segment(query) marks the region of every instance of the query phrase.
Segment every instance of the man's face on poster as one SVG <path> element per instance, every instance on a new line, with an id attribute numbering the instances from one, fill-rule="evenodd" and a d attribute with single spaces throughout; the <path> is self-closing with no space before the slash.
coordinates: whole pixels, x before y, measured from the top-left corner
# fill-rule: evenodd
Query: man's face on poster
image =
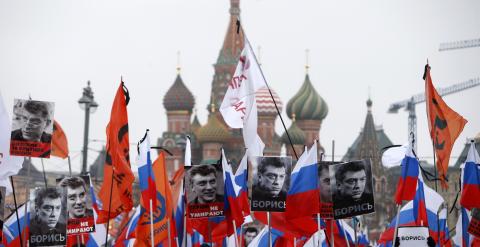
<path id="1" fill-rule="evenodd" d="M 191 179 L 192 183 L 192 190 L 197 196 L 199 204 L 200 203 L 205 203 L 214 202 L 216 198 L 217 180 L 216 175 L 215 173 L 211 173 L 205 176 L 199 174 L 195 174 Z"/>
<path id="2" fill-rule="evenodd" d="M 39 141 L 45 128 L 51 122 L 47 118 L 43 117 L 40 112 L 36 113 L 32 113 L 25 109 L 21 110 L 17 115 L 20 124 L 23 138 L 29 141 Z"/>
<path id="3" fill-rule="evenodd" d="M 330 178 L 328 169 L 321 169 L 321 171 L 319 175 L 319 182 L 318 180 L 320 187 L 320 193 L 321 201 L 324 202 L 331 202 L 331 191 Z"/>
<path id="4" fill-rule="evenodd" d="M 275 197 L 279 195 L 283 187 L 286 177 L 286 167 L 275 167 L 270 165 L 266 165 L 264 173 L 259 173 L 258 178 L 258 185 L 263 192 L 273 197 Z"/>
<path id="5" fill-rule="evenodd" d="M 244 235 L 245 245 L 246 246 L 248 246 L 253 239 L 257 236 L 257 232 L 255 231 L 246 231 Z"/>
<path id="6" fill-rule="evenodd" d="M 61 198 L 53 198 L 45 197 L 42 204 L 39 208 L 36 209 L 36 215 L 38 219 L 42 225 L 46 225 L 50 228 L 55 228 L 56 225 L 59 219 L 62 207 L 61 202 Z"/>
<path id="7" fill-rule="evenodd" d="M 365 170 L 361 170 L 359 171 L 349 171 L 345 172 L 345 175 L 343 181 L 341 181 L 337 182 L 337 189 L 338 189 L 341 196 L 346 197 L 350 197 L 355 200 L 359 200 L 361 198 L 365 188 L 366 182 L 366 174 Z"/>
<path id="8" fill-rule="evenodd" d="M 68 186 L 67 193 L 67 209 L 69 213 L 69 218 L 80 218 L 85 217 L 87 199 L 87 195 L 85 190 L 83 186 L 79 186 L 75 188 L 69 187 Z"/>

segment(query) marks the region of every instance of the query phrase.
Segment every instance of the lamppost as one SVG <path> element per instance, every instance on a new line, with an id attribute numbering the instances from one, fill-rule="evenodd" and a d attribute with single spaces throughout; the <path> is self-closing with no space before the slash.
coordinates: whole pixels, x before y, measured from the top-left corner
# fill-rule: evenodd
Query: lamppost
<path id="1" fill-rule="evenodd" d="M 82 110 L 85 110 L 85 116 L 84 133 L 83 152 L 82 150 L 83 155 L 82 168 L 82 174 L 86 174 L 87 170 L 87 161 L 88 143 L 89 123 L 89 119 L 90 113 L 94 113 L 97 109 L 98 105 L 94 100 L 93 92 L 90 86 L 90 81 L 87 82 L 87 87 L 83 88 L 83 93 L 82 97 L 78 100 L 79 105 Z"/>

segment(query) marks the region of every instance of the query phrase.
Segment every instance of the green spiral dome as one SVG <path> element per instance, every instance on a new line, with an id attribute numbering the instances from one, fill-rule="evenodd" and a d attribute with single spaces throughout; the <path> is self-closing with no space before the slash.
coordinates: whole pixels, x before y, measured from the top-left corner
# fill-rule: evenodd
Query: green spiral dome
<path id="1" fill-rule="evenodd" d="M 292 119 L 292 114 L 295 114 L 297 120 L 323 120 L 327 116 L 328 112 L 328 107 L 326 103 L 322 97 L 317 93 L 311 82 L 308 74 L 307 73 L 304 82 L 300 89 L 288 103 L 286 109 L 288 117 Z"/>

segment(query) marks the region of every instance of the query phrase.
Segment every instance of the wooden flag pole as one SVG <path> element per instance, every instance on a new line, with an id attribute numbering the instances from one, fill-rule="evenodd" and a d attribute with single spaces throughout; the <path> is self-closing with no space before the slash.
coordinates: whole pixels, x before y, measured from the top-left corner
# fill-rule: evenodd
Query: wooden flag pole
<path id="1" fill-rule="evenodd" d="M 268 232 L 268 241 L 269 247 L 272 247 L 271 229 L 271 213 L 269 210 L 267 213 Z"/>
<path id="2" fill-rule="evenodd" d="M 155 246 L 154 243 L 154 232 L 153 227 L 154 229 L 153 224 L 153 203 L 151 199 L 149 201 L 150 224 L 150 230 L 151 242 L 151 246 Z"/>
<path id="3" fill-rule="evenodd" d="M 293 242 L 294 240 L 294 247 L 298 246 L 296 244 L 296 238 L 295 236 Z"/>
<path id="4" fill-rule="evenodd" d="M 68 158 L 69 172 L 70 178 L 72 175 L 71 160 L 69 155 L 66 157 Z"/>
<path id="5" fill-rule="evenodd" d="M 401 204 L 398 204 L 397 207 L 397 212 L 395 226 L 394 231 L 393 242 L 392 246 L 396 246 L 396 239 L 398 228 L 400 212 L 401 208 Z"/>
<path id="6" fill-rule="evenodd" d="M 18 208 L 16 198 L 14 185 L 13 181 L 13 177 L 11 176 L 10 175 L 10 179 L 12 187 L 12 192 L 14 200 L 15 210 L 15 212 L 17 220 L 17 225 L 20 239 L 20 243 L 21 247 L 23 247 L 22 231 L 21 230 L 18 213 Z M 26 209 L 28 205 L 26 202 L 25 205 L 24 203 Z M 24 217 L 27 218 L 27 214 L 25 214 Z"/>
<path id="7" fill-rule="evenodd" d="M 237 231 L 236 232 L 237 227 L 236 229 L 236 224 L 235 220 L 232 220 L 233 224 L 234 232 L 235 245 L 236 247 L 240 247 L 239 245 Z"/>
<path id="8" fill-rule="evenodd" d="M 318 227 L 317 231 L 318 229 L 317 234 L 318 242 L 318 246 L 320 246 L 320 238 L 321 224 L 320 213 L 317 213 L 317 229 Z"/>

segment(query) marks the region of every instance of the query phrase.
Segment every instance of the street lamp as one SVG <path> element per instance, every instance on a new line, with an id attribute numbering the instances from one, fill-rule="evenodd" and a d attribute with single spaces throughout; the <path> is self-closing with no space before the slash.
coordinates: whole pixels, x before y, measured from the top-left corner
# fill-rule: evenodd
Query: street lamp
<path id="1" fill-rule="evenodd" d="M 93 92 L 90 86 L 90 81 L 87 82 L 87 87 L 83 88 L 83 93 L 82 97 L 78 100 L 79 105 L 82 110 L 85 110 L 85 116 L 84 133 L 83 152 L 82 150 L 83 155 L 82 172 L 82 174 L 86 174 L 87 170 L 87 161 L 88 143 L 89 123 L 89 119 L 90 113 L 94 113 L 97 109 L 98 105 L 94 100 Z"/>

